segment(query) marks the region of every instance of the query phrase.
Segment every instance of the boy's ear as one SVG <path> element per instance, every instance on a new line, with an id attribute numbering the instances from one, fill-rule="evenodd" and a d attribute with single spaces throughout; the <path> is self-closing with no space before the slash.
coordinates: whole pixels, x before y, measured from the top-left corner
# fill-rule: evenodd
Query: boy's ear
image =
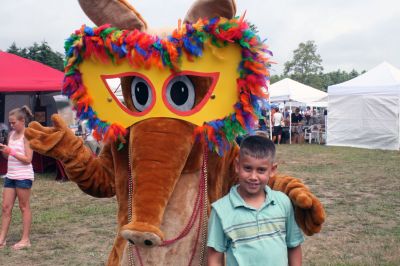
<path id="1" fill-rule="evenodd" d="M 278 165 L 275 161 L 272 165 L 271 170 L 271 172 L 270 176 L 274 176 L 275 175 L 277 171 Z"/>

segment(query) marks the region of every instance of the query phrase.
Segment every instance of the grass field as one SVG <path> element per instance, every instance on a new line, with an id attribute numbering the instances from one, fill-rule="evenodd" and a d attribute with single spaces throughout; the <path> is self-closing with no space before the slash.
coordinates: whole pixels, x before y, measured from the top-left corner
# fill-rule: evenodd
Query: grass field
<path id="1" fill-rule="evenodd" d="M 400 265 L 400 152 L 323 146 L 306 144 L 302 145 L 278 145 L 278 159 L 280 172 L 289 174 L 301 178 L 324 203 L 327 214 L 327 220 L 320 234 L 307 238 L 303 246 L 303 265 Z M 97 199 L 86 195 L 70 182 L 60 183 L 54 181 L 55 172 L 43 175 L 37 175 L 32 192 L 33 221 L 31 238 L 32 246 L 29 250 L 14 251 L 9 247 L 20 239 L 21 219 L 19 208 L 15 206 L 13 218 L 8 237 L 8 247 L 0 251 L 0 265 L 103 265 L 108 255 L 115 235 L 116 221 L 116 199 Z"/>

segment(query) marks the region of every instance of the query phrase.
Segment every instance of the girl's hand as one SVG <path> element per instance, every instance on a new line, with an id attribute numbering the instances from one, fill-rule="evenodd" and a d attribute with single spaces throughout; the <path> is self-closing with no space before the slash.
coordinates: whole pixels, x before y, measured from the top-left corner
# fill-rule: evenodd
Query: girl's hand
<path id="1" fill-rule="evenodd" d="M 4 152 L 3 153 L 7 155 L 10 155 L 14 156 L 15 154 L 15 150 L 12 149 L 6 145 L 2 144 L 1 143 L 0 150 L 0 151 Z"/>
<path id="2" fill-rule="evenodd" d="M 4 154 L 13 156 L 17 153 L 14 152 L 16 151 L 6 145 L 2 144 L 0 144 L 0 152 L 1 150 Z"/>

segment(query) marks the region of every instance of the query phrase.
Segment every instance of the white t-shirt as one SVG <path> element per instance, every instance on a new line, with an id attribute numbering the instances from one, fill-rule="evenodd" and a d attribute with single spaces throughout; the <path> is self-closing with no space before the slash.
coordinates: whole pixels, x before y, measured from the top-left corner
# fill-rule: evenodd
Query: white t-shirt
<path id="1" fill-rule="evenodd" d="M 273 119 L 273 125 L 276 126 L 281 126 L 281 121 L 283 120 L 283 116 L 282 113 L 278 112 L 276 112 L 275 114 L 274 112 Z"/>

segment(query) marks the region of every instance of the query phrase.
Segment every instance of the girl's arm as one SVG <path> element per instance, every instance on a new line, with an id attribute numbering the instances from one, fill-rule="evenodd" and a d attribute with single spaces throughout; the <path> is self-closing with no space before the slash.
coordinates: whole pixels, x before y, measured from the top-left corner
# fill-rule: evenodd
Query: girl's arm
<path id="1" fill-rule="evenodd" d="M 24 163 L 29 164 L 32 162 L 33 155 L 33 151 L 30 146 L 29 143 L 25 137 L 24 136 L 24 141 L 25 155 L 19 154 L 17 154 L 22 156 L 20 158 L 16 157 L 14 157 Z"/>
<path id="2" fill-rule="evenodd" d="M 23 154 L 15 151 L 13 148 L 6 145 L 1 144 L 1 146 L 3 153 L 3 157 L 7 158 L 8 156 L 12 156 L 18 160 L 25 164 L 30 164 L 32 160 L 33 152 L 29 145 L 28 141 L 24 138 L 24 141 L 25 153 Z"/>

